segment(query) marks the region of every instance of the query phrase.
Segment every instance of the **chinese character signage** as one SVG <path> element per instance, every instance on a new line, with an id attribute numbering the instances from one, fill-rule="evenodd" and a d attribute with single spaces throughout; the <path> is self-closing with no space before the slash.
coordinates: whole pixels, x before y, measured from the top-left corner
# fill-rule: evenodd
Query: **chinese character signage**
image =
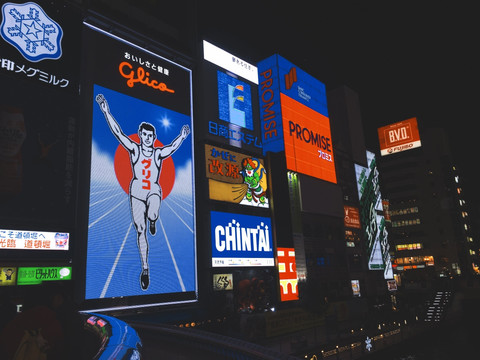
<path id="1" fill-rule="evenodd" d="M 348 228 L 355 228 L 359 229 L 361 228 L 360 217 L 359 209 L 355 207 L 344 205 L 344 226 Z"/>
<path id="2" fill-rule="evenodd" d="M 271 218 L 222 212 L 211 211 L 212 266 L 213 267 L 244 267 L 267 266 L 273 266 L 274 262 L 273 245 L 271 231 Z"/>
<path id="3" fill-rule="evenodd" d="M 0 229 L 0 250 L 12 249 L 33 250 L 62 250 L 64 251 L 69 250 L 70 240 L 69 233 L 59 232 L 34 231 L 22 230 L 16 230 Z"/>
<path id="4" fill-rule="evenodd" d="M 294 248 L 277 248 L 277 255 L 279 276 L 280 286 L 280 297 L 281 301 L 299 300 L 298 287 L 298 282 L 296 268 L 295 252 Z"/>
<path id="5" fill-rule="evenodd" d="M 213 287 L 214 291 L 220 291 L 233 290 L 233 276 L 230 272 L 229 274 L 213 274 Z"/>
<path id="6" fill-rule="evenodd" d="M 334 183 L 336 183 L 336 177 L 333 150 L 327 106 L 325 85 L 278 55 L 274 55 L 259 63 L 259 100 L 261 112 L 261 124 L 263 149 L 264 154 L 269 151 L 274 152 L 285 151 L 287 169 Z"/>
<path id="7" fill-rule="evenodd" d="M 219 147 L 209 145 L 205 145 L 206 173 L 209 180 L 209 191 L 210 199 L 229 202 L 258 207 L 269 207 L 267 177 L 267 173 L 262 159 L 227 150 Z"/>
<path id="8" fill-rule="evenodd" d="M 158 295 L 159 303 L 167 300 L 196 300 L 196 278 L 193 158 L 193 127 L 191 89 L 191 71 L 171 61 L 86 24 L 85 32 L 88 45 L 87 65 L 91 91 L 90 108 L 92 115 L 92 133 L 87 255 L 85 300 L 145 295 Z"/>

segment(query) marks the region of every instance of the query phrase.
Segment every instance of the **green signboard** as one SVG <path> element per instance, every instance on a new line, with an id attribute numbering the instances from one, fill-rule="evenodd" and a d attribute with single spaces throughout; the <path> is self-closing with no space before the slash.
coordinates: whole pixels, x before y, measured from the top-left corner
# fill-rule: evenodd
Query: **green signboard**
<path id="1" fill-rule="evenodd" d="M 17 285 L 29 285 L 40 284 L 44 281 L 52 281 L 67 280 L 71 280 L 72 267 L 19 267 L 17 277 Z"/>

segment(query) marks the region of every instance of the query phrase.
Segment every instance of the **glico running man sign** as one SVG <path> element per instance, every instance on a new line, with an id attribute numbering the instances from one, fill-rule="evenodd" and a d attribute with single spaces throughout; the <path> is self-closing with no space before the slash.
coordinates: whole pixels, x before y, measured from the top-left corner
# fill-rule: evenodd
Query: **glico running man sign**
<path id="1" fill-rule="evenodd" d="M 91 165 L 85 295 L 85 300 L 144 295 L 155 295 L 159 302 L 196 299 L 196 266 L 194 206 L 193 151 L 191 84 L 191 71 L 162 57 L 87 25 L 85 29 L 89 50 L 87 65 L 91 81 L 91 93 L 90 102 L 92 119 Z"/>

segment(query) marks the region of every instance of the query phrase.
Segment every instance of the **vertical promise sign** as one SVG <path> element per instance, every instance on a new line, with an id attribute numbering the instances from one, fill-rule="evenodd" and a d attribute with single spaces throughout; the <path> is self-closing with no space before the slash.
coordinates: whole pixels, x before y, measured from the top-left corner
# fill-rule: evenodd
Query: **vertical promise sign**
<path id="1" fill-rule="evenodd" d="M 191 70 L 86 24 L 84 40 L 88 43 L 87 70 L 91 95 L 88 102 L 92 116 L 92 131 L 87 260 L 86 267 L 85 300 L 107 299 L 145 295 L 154 295 L 142 300 L 145 306 L 159 303 L 196 300 L 196 263 L 194 201 Z M 137 305 L 132 298 L 131 306 Z"/>

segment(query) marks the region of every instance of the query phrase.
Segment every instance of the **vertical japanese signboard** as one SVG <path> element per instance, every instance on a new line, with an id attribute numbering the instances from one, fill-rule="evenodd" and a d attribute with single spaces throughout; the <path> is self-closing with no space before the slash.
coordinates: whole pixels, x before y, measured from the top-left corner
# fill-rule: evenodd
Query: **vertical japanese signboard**
<path id="1" fill-rule="evenodd" d="M 191 83 L 191 70 L 124 40 L 110 35 L 86 23 L 84 31 L 87 52 L 86 67 L 89 78 L 87 104 L 92 115 L 91 161 L 85 294 L 85 299 L 90 300 L 149 295 L 148 302 L 196 301 L 196 263 L 193 152 L 193 129 Z"/>
<path id="2" fill-rule="evenodd" d="M 386 227 L 383 211 L 378 172 L 375 155 L 371 152 L 367 151 L 367 168 L 355 163 L 355 170 L 357 182 L 357 186 L 360 203 L 360 217 L 365 237 L 368 260 L 368 265 L 370 270 L 384 270 L 384 275 L 385 279 L 389 279 L 393 278 L 393 274 L 389 250 L 388 233 Z"/>
<path id="3" fill-rule="evenodd" d="M 269 151 L 274 152 L 285 151 L 287 169 L 334 183 L 336 183 L 336 177 L 330 126 L 328 115 L 325 85 L 277 54 L 258 63 L 259 73 L 259 101 L 261 117 L 262 142 L 264 154 Z"/>

